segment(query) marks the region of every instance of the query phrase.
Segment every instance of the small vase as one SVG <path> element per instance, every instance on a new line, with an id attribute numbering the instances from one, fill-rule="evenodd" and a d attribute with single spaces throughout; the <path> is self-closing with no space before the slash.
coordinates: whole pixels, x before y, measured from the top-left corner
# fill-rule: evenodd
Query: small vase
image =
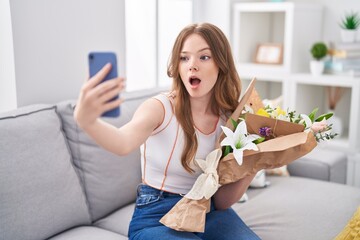
<path id="1" fill-rule="evenodd" d="M 347 29 L 341 29 L 341 38 L 342 42 L 355 42 L 356 40 L 357 34 L 357 30 Z"/>
<path id="2" fill-rule="evenodd" d="M 312 60 L 310 63 L 310 70 L 312 74 L 312 75 L 317 76 L 321 75 L 324 71 L 324 62 L 322 61 Z"/>

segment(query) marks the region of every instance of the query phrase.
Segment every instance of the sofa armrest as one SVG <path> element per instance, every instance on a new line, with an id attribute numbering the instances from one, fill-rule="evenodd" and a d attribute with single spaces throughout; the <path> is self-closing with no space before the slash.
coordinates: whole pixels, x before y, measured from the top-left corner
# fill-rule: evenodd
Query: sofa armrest
<path id="1" fill-rule="evenodd" d="M 288 170 L 291 176 L 296 176 L 310 178 L 333 182 L 341 183 L 346 184 L 347 159 L 347 155 L 345 153 L 338 151 L 330 150 L 318 147 L 308 154 L 297 160 L 288 165 Z"/>

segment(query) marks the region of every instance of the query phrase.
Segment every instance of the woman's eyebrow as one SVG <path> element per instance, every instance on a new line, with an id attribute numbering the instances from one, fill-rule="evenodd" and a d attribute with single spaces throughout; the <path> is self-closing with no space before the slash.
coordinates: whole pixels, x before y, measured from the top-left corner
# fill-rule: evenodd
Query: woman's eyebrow
<path id="1" fill-rule="evenodd" d="M 203 48 L 197 51 L 198 53 L 206 50 L 210 50 L 210 51 L 212 50 L 208 47 L 204 47 L 206 48 Z M 180 53 L 185 53 L 185 54 L 190 52 L 188 51 L 183 51 Z"/>

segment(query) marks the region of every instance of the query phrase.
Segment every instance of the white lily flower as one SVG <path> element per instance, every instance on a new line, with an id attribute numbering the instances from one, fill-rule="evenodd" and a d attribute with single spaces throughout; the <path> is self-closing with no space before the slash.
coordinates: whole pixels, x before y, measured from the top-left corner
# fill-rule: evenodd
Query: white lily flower
<path id="1" fill-rule="evenodd" d="M 305 132 L 309 132 L 310 131 L 312 126 L 312 122 L 310 118 L 305 114 L 300 114 L 300 115 L 302 119 L 299 123 L 301 123 L 305 122 Z"/>
<path id="2" fill-rule="evenodd" d="M 233 149 L 233 153 L 236 160 L 239 165 L 242 165 L 243 159 L 243 151 L 246 150 L 253 150 L 257 151 L 258 147 L 251 141 L 253 141 L 261 137 L 255 134 L 249 134 L 247 133 L 247 129 L 245 121 L 241 121 L 238 125 L 234 132 L 230 129 L 226 127 L 222 126 L 221 127 L 223 130 L 226 136 L 221 142 L 221 146 L 229 146 Z"/>

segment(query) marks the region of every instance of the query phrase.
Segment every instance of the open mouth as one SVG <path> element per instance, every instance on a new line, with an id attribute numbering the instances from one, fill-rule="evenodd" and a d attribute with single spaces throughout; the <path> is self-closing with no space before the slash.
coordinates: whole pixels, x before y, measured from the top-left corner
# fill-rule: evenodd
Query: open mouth
<path id="1" fill-rule="evenodd" d="M 192 87 L 193 86 L 198 86 L 200 84 L 201 80 L 199 78 L 195 77 L 190 77 L 189 81 Z"/>

